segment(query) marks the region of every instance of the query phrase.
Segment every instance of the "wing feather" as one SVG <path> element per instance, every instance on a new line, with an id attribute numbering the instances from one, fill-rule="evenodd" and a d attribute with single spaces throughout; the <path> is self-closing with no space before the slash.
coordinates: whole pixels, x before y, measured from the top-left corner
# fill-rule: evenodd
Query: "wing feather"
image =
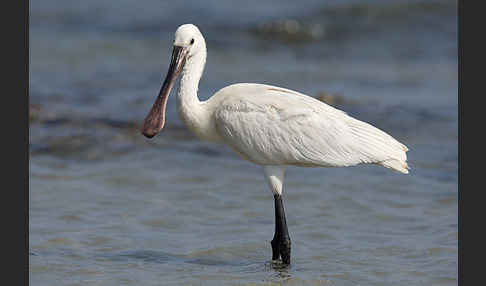
<path id="1" fill-rule="evenodd" d="M 333 167 L 340 166 L 348 166 L 364 163 L 373 163 L 382 165 L 407 174 L 406 153 L 407 147 L 386 133 L 367 123 L 358 120 L 341 111 L 313 98 L 290 90 L 263 85 L 247 85 L 225 90 L 226 95 L 214 112 L 216 128 L 220 136 L 241 156 L 248 160 L 261 165 L 276 165 L 319 166 Z"/>

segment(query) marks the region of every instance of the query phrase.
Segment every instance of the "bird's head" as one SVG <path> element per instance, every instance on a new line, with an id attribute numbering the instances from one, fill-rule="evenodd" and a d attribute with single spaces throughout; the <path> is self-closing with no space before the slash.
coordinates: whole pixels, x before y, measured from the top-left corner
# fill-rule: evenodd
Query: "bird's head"
<path id="1" fill-rule="evenodd" d="M 205 51 L 206 46 L 204 38 L 198 28 L 198 27 L 192 24 L 186 24 L 179 26 L 175 33 L 175 38 L 173 43 L 174 47 L 181 47 L 187 50 L 187 57 L 189 58 L 200 53 L 200 52 Z"/>
<path id="2" fill-rule="evenodd" d="M 198 28 L 192 24 L 185 24 L 180 26 L 176 31 L 171 60 L 167 74 L 159 93 L 159 94 L 150 111 L 144 121 L 141 130 L 142 134 L 148 138 L 152 138 L 161 131 L 165 123 L 165 111 L 168 97 L 174 84 L 187 61 L 191 58 L 203 52 L 206 48 L 204 39 Z"/>

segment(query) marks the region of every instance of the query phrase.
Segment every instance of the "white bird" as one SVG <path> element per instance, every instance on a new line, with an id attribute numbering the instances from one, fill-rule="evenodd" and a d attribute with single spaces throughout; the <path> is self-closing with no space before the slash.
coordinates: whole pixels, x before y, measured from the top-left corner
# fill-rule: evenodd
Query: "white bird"
<path id="1" fill-rule="evenodd" d="M 364 163 L 377 164 L 396 171 L 407 174 L 408 170 L 406 152 L 408 148 L 386 133 L 367 123 L 358 120 L 337 109 L 314 98 L 289 89 L 263 84 L 245 83 L 235 84 L 222 88 L 206 101 L 200 101 L 197 95 L 198 85 L 204 69 L 206 58 L 206 46 L 204 38 L 198 28 L 191 24 L 183 24 L 176 30 L 171 61 L 168 72 L 159 94 L 151 110 L 145 119 L 141 132 L 150 139 L 162 130 L 165 122 L 165 110 L 168 96 L 178 76 L 182 72 L 177 98 L 177 111 L 185 124 L 199 139 L 227 144 L 240 157 L 263 167 L 264 175 L 274 196 L 275 204 L 275 234 L 272 241 L 272 259 L 276 260 L 281 257 L 284 264 L 290 264 L 290 242 L 282 200 L 282 191 L 285 169 L 287 165 L 306 167 L 334 167 L 351 166 Z"/>

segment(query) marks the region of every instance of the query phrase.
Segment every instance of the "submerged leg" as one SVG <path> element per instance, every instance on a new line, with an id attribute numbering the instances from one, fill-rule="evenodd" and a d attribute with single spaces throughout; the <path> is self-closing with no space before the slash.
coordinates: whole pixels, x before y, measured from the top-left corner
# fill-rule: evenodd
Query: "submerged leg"
<path id="1" fill-rule="evenodd" d="M 273 260 L 278 259 L 278 255 L 280 255 L 284 264 L 290 264 L 291 244 L 290 236 L 289 235 L 286 220 L 283 204 L 282 197 L 281 195 L 274 195 L 275 207 L 275 221 L 276 229 L 273 241 L 272 239 Z M 278 253 L 276 258 L 275 249 Z"/>
<path id="2" fill-rule="evenodd" d="M 283 263 L 290 264 L 290 244 L 291 244 L 286 221 L 282 198 L 282 190 L 285 167 L 283 166 L 264 166 L 264 173 L 271 190 L 274 195 L 275 209 L 275 232 L 272 242 L 271 240 L 272 250 L 272 260 L 276 260 L 282 258 Z"/>
<path id="3" fill-rule="evenodd" d="M 275 201 L 275 230 L 273 238 L 271 242 L 272 250 L 272 260 L 278 260 L 280 257 L 280 237 L 281 227 L 279 223 L 278 224 L 277 205 L 276 198 L 274 195 Z"/>

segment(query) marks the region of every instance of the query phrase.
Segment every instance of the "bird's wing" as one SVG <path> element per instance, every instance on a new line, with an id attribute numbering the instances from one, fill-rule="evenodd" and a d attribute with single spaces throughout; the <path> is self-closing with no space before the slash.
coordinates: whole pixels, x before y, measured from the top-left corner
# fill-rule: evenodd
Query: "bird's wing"
<path id="1" fill-rule="evenodd" d="M 401 172 L 407 173 L 406 155 L 407 147 L 384 132 L 364 122 L 354 119 L 345 113 L 326 104 L 316 99 L 291 90 L 262 85 L 236 87 L 225 91 L 225 95 L 214 112 L 216 127 L 219 134 L 235 151 L 246 159 L 261 165 L 335 166 L 348 166 L 363 163 L 377 163 Z"/>

